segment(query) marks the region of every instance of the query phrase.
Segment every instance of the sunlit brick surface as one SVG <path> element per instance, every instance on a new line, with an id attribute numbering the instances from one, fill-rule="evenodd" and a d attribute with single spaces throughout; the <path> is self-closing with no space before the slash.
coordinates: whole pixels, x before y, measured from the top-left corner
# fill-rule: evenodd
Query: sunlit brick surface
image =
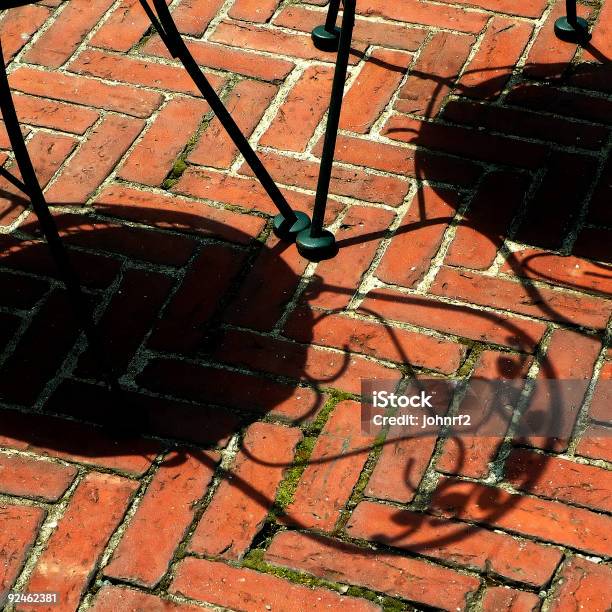
<path id="1" fill-rule="evenodd" d="M 120 374 L 123 393 L 115 397 L 101 383 L 97 360 L 82 336 L 26 198 L 0 178 L 0 598 L 9 591 L 57 591 L 61 605 L 18 604 L 17 610 L 194 612 L 206 604 L 237 610 L 301 612 L 307 610 L 540 610 L 601 612 L 612 609 L 612 453 L 610 316 L 612 312 L 612 164 L 609 160 L 612 111 L 612 0 L 584 1 L 578 12 L 590 21 L 594 37 L 585 49 L 556 40 L 552 24 L 565 10 L 564 0 L 360 0 L 326 222 L 339 241 L 337 258 L 313 266 L 271 234 L 272 204 L 178 62 L 172 59 L 136 0 L 46 0 L 0 13 L 0 35 L 17 108 L 37 172 L 83 285 L 91 298 L 107 351 Z M 314 49 L 309 33 L 325 19 L 325 0 L 173 0 L 169 5 L 188 47 L 294 208 L 310 212 L 314 198 L 335 55 Z M 589 391 L 568 439 L 457 439 L 374 438 L 360 430 L 359 396 L 362 377 L 404 381 L 414 375 L 466 379 L 578 379 Z M 3 123 L 0 127 L 0 164 L 16 171 Z"/>

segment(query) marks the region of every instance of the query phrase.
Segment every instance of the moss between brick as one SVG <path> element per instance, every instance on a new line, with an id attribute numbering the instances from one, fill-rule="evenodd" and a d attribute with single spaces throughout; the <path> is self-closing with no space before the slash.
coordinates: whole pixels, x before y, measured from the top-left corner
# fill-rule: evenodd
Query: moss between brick
<path id="1" fill-rule="evenodd" d="M 294 570 L 269 564 L 264 559 L 265 553 L 264 549 L 256 549 L 249 552 L 243 561 L 243 567 L 273 575 L 291 582 L 313 588 L 326 588 L 347 596 L 357 597 L 369 600 L 381 606 L 385 612 L 404 612 L 411 609 L 408 604 L 392 597 L 383 596 L 363 587 L 348 586 L 333 582 Z"/>

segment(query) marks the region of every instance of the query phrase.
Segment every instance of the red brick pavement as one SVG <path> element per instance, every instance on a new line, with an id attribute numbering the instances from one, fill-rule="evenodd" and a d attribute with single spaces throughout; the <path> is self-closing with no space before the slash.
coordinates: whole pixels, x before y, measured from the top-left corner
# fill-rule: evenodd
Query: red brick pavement
<path id="1" fill-rule="evenodd" d="M 61 604 L 52 606 L 17 605 L 16 610 L 195 611 L 204 603 L 236 610 L 568 610 L 603 611 L 612 609 L 612 452 L 610 315 L 612 311 L 612 165 L 609 161 L 612 108 L 612 0 L 590 0 L 579 7 L 595 29 L 587 49 L 556 40 L 551 25 L 563 11 L 564 0 L 360 0 L 327 220 L 342 247 L 335 260 L 312 265 L 271 235 L 272 206 L 180 66 L 170 58 L 135 0 L 48 0 L 0 14 L 0 34 L 28 146 L 75 265 L 97 309 L 98 323 L 125 390 L 119 399 L 105 391 L 25 200 L 4 180 L 0 200 L 0 592 L 57 591 Z M 325 0 L 174 0 L 170 5 L 189 47 L 296 209 L 311 209 L 334 57 L 313 48 L 308 31 L 323 21 Z M 360 432 L 359 398 L 361 378 L 405 380 L 416 374 L 466 379 L 577 379 L 579 417 L 562 439 L 502 439 L 405 438 L 392 430 L 385 442 Z M 0 129 L 0 163 L 14 167 L 5 132 Z"/>

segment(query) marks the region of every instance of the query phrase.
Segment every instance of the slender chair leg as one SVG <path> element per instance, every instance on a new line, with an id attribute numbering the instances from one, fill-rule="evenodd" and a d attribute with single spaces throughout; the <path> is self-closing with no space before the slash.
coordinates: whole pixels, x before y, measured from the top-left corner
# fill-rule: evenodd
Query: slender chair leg
<path id="1" fill-rule="evenodd" d="M 315 27 L 311 34 L 314 45 L 317 49 L 324 51 L 335 51 L 339 48 L 340 32 L 340 28 L 336 27 L 336 22 L 339 10 L 341 0 L 330 0 L 328 12 L 325 24 Z"/>
<path id="2" fill-rule="evenodd" d="M 581 43 L 588 42 L 590 36 L 588 22 L 584 19 L 577 16 L 577 0 L 566 0 L 566 16 L 558 18 L 555 22 L 554 27 L 555 33 L 558 38 L 566 42 Z"/>
<path id="3" fill-rule="evenodd" d="M 330 232 L 323 229 L 324 220 L 334 159 L 336 143 L 342 105 L 355 17 L 356 0 L 344 0 L 344 9 L 336 67 L 332 87 L 331 97 L 317 189 L 311 226 L 299 234 L 296 241 L 299 253 L 313 261 L 318 261 L 331 258 L 337 253 L 337 247 L 334 235 Z"/>
<path id="4" fill-rule="evenodd" d="M 279 211 L 274 220 L 274 232 L 280 239 L 294 241 L 298 233 L 309 227 L 310 220 L 307 214 L 292 209 L 280 191 L 261 161 L 208 81 L 189 51 L 175 25 L 165 0 L 153 0 L 154 12 L 146 0 L 140 0 L 141 4 L 172 56 L 181 62 L 232 140 Z"/>
<path id="5" fill-rule="evenodd" d="M 78 277 L 71 264 L 67 253 L 45 199 L 24 141 L 15 109 L 7 77 L 1 43 L 0 44 L 0 110 L 4 121 L 16 162 L 21 173 L 22 182 L 3 170 L 2 175 L 23 191 L 30 200 L 35 213 L 38 217 L 41 230 L 47 242 L 49 250 L 58 270 L 60 277 L 64 283 L 71 303 L 78 321 L 85 333 L 90 347 L 96 358 L 102 375 L 110 388 L 117 389 L 118 385 L 114 377 L 106 354 L 95 326 L 91 310 L 81 288 Z"/>

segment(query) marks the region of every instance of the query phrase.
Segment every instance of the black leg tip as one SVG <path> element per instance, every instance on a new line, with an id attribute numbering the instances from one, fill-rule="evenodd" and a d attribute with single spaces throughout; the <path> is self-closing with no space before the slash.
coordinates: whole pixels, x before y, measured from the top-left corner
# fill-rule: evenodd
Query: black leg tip
<path id="1" fill-rule="evenodd" d="M 317 49 L 330 52 L 338 50 L 340 34 L 340 28 L 335 27 L 333 33 L 326 30 L 325 26 L 321 25 L 314 28 L 311 35 L 314 45 Z"/>
<path id="2" fill-rule="evenodd" d="M 283 215 L 281 214 L 276 215 L 273 222 L 273 230 L 275 235 L 282 240 L 290 242 L 294 242 L 298 234 L 306 230 L 310 227 L 310 218 L 304 212 L 295 211 L 296 220 L 292 222 L 287 221 Z"/>
<path id="3" fill-rule="evenodd" d="M 338 247 L 334 236 L 331 232 L 324 230 L 317 236 L 312 236 L 310 230 L 300 232 L 296 240 L 297 247 L 299 254 L 311 261 L 318 262 L 324 260 L 333 258 L 338 252 Z"/>
<path id="4" fill-rule="evenodd" d="M 588 22 L 582 18 L 577 18 L 575 23 L 570 22 L 566 17 L 562 17 L 557 19 L 554 25 L 554 30 L 557 37 L 565 42 L 578 43 L 583 43 L 588 41 L 590 37 Z"/>

